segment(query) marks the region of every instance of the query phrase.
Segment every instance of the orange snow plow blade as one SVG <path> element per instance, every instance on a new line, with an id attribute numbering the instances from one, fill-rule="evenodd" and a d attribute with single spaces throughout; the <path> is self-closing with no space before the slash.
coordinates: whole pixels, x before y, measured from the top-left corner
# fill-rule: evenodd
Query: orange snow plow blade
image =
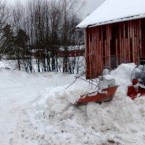
<path id="1" fill-rule="evenodd" d="M 90 93 L 86 95 L 82 95 L 80 99 L 76 102 L 76 105 L 80 106 L 78 105 L 84 105 L 88 103 L 89 102 L 99 102 L 97 103 L 107 102 L 112 100 L 118 87 L 119 86 L 112 86 L 114 87 L 110 87 L 102 90 L 102 92 L 105 92 L 103 93 L 99 93 L 99 91 L 96 95 L 96 93 Z"/>

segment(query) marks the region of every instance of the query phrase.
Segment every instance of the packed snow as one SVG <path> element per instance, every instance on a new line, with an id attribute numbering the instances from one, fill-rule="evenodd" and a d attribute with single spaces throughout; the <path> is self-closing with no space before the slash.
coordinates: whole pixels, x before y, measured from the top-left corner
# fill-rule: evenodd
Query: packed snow
<path id="1" fill-rule="evenodd" d="M 100 104 L 94 103 L 89 103 L 85 106 L 76 107 L 71 101 L 75 101 L 72 99 L 90 91 L 91 87 L 86 81 L 79 79 L 74 83 L 70 85 L 75 79 L 74 75 L 55 73 L 38 73 L 28 74 L 24 72 L 10 69 L 1 68 L 0 71 L 0 115 L 1 113 L 0 122 L 0 145 L 72 145 L 145 145 L 145 97 L 138 98 L 133 101 L 126 95 L 127 87 L 130 83 L 130 75 L 136 64 L 122 64 L 117 69 L 110 71 L 112 72 L 104 77 L 107 79 L 115 79 L 116 85 L 120 85 L 112 101 Z"/>
<path id="2" fill-rule="evenodd" d="M 79 24 L 78 25 L 77 27 L 82 28 L 86 28 L 87 26 L 94 25 L 106 24 L 115 22 L 124 21 L 130 19 L 144 18 L 145 16 L 145 0 L 107 0 L 102 4 L 88 16 Z"/>

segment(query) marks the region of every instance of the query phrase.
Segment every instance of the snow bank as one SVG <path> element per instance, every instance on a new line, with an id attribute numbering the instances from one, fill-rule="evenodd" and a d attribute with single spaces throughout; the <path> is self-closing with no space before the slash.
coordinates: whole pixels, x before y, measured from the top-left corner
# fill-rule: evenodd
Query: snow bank
<path id="1" fill-rule="evenodd" d="M 0 63 L 0 68 L 12 69 L 16 69 L 17 65 L 17 62 L 13 60 L 1 60 Z"/>
<path id="2" fill-rule="evenodd" d="M 68 145 L 104 145 L 102 144 L 109 145 L 113 144 L 118 145 L 145 145 L 145 97 L 139 98 L 133 101 L 125 95 L 126 93 L 126 89 L 124 89 L 130 82 L 130 74 L 135 66 L 134 64 L 121 64 L 116 70 L 112 71 L 110 75 L 106 76 L 106 77 L 115 79 L 117 84 L 120 85 L 114 98 L 112 102 L 104 103 L 100 104 L 94 103 L 88 103 L 88 105 L 81 107 L 77 107 L 68 101 L 71 96 L 78 96 L 88 90 L 86 82 L 80 80 L 75 83 L 70 89 L 64 90 L 68 84 L 64 80 L 64 83 L 60 78 L 59 83 L 62 81 L 63 85 L 54 86 L 50 86 L 42 91 L 41 92 L 38 100 L 30 104 L 30 106 L 24 109 L 19 118 L 20 118 L 15 131 L 11 140 L 11 145 L 61 145 L 59 144 Z M 71 75 L 67 80 L 72 80 Z"/>

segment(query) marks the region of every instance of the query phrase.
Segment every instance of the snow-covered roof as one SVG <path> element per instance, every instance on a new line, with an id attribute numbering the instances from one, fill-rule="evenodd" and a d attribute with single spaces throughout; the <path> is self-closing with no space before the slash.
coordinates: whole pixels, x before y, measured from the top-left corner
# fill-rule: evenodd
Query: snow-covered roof
<path id="1" fill-rule="evenodd" d="M 140 18 L 144 18 L 145 16 L 145 0 L 107 0 L 102 4 L 97 8 L 97 9 L 84 19 L 81 23 L 76 26 L 80 28 L 85 28 L 89 26 L 94 26 L 112 23 L 129 20 Z"/>

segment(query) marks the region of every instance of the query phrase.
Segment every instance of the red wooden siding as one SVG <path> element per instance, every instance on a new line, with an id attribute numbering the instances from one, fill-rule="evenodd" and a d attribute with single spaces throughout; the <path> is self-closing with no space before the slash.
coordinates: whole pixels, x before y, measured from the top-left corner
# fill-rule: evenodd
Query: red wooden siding
<path id="1" fill-rule="evenodd" d="M 134 20 L 105 25 L 88 28 L 86 28 L 86 45 L 87 71 L 87 77 L 88 79 L 95 78 L 102 73 L 102 71 L 105 67 L 110 68 L 114 68 L 120 64 L 122 63 L 133 62 L 137 64 L 139 64 L 140 58 L 145 58 L 145 19 L 137 19 L 139 20 Z"/>

